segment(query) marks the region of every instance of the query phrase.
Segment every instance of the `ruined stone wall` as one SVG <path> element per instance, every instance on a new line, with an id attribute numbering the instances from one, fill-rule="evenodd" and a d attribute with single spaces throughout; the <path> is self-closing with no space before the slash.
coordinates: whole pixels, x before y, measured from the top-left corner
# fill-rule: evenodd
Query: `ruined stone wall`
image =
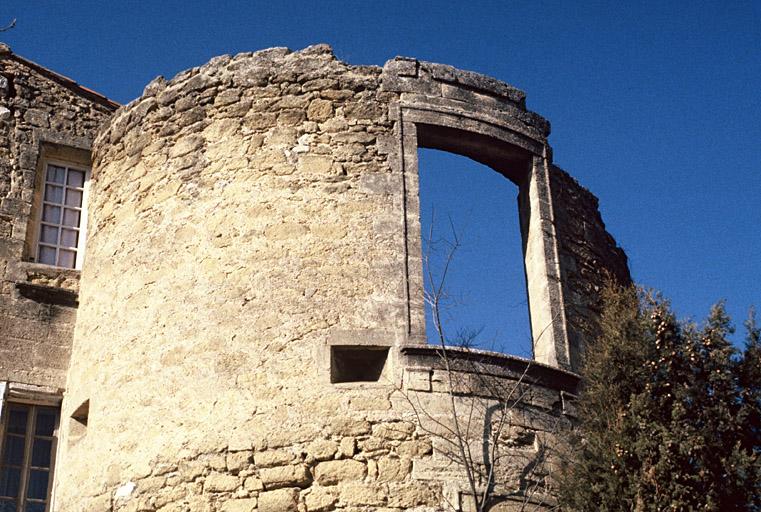
<path id="1" fill-rule="evenodd" d="M 71 82 L 12 54 L 7 46 L 0 45 L 0 381 L 11 381 L 63 389 L 76 313 L 76 298 L 80 273 L 32 263 L 30 231 L 35 221 L 32 209 L 35 197 L 39 192 L 39 173 L 44 155 L 85 162 L 89 167 L 89 147 L 97 129 L 116 106 L 102 98 L 84 94 Z"/>
<path id="2" fill-rule="evenodd" d="M 581 368 L 584 347 L 599 331 L 598 319 L 602 308 L 600 292 L 609 280 L 626 286 L 632 283 L 626 255 L 607 231 L 598 209 L 598 199 L 558 166 L 553 166 L 550 173 L 556 222 L 560 235 L 558 241 L 566 316 L 568 324 L 573 368 Z"/>
<path id="3" fill-rule="evenodd" d="M 494 79 L 413 60 L 391 61 L 385 68 L 350 66 L 335 59 L 329 48 L 317 45 L 295 53 L 280 49 L 216 58 L 206 65 L 148 85 L 143 96 L 116 113 L 96 139 L 87 249 L 56 470 L 55 509 L 61 511 L 321 511 L 469 509 L 462 469 L 446 455 L 452 411 L 478 410 L 465 441 L 478 453 L 483 450 L 483 432 L 493 431 L 493 411 L 513 395 L 500 439 L 510 454 L 498 469 L 501 510 L 515 510 L 526 499 L 539 508 L 552 505 L 552 471 L 557 462 L 554 453 L 573 417 L 572 399 L 579 379 L 556 357 L 552 365 L 496 354 L 451 351 L 451 374 L 434 348 L 414 344 L 424 331 L 414 260 L 420 260 L 414 160 L 418 127 L 429 145 L 450 132 L 425 132 L 423 124 L 454 121 L 456 130 L 499 129 L 501 133 L 481 133 L 460 149 L 470 157 L 489 152 L 491 137 L 506 134 L 493 164 L 515 179 L 525 198 L 527 261 L 540 284 L 535 287 L 534 304 L 565 313 L 557 247 L 564 233 L 555 233 L 545 131 L 527 126 L 542 120 L 527 112 L 520 92 Z M 379 377 L 372 382 L 336 382 L 336 349 L 389 353 Z M 567 321 L 552 319 L 555 330 L 547 354 L 566 343 Z M 437 113 L 435 118 L 403 119 L 413 111 Z"/>

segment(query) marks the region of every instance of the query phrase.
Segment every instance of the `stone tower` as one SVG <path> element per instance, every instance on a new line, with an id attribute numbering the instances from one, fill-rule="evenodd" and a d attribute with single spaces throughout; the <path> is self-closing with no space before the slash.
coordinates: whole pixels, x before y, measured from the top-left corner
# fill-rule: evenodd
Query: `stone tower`
<path id="1" fill-rule="evenodd" d="M 604 273 L 628 281 L 625 257 L 605 230 L 593 196 L 552 163 L 548 122 L 526 109 L 524 93 L 500 81 L 447 66 L 399 57 L 382 67 L 350 66 L 337 60 L 328 46 L 316 46 L 294 53 L 281 48 L 218 58 L 166 81 L 158 78 L 147 86 L 142 97 L 117 111 L 95 139 L 86 264 L 82 270 L 77 321 L 63 405 L 54 494 L 58 511 L 216 511 L 469 509 L 469 489 L 459 465 L 446 456 L 446 427 L 452 420 L 451 398 L 461 406 L 478 395 L 490 411 L 501 402 L 496 390 L 520 386 L 520 400 L 509 410 L 510 426 L 502 434 L 509 457 L 498 467 L 500 508 L 513 511 L 524 501 L 551 506 L 553 457 L 547 454 L 572 422 L 578 357 L 585 340 L 593 334 Z M 417 147 L 436 148 L 468 156 L 501 173 L 519 188 L 519 203 L 535 361 L 499 354 L 440 349 L 420 343 L 425 339 L 417 181 Z M 482 441 L 494 422 L 484 411 L 466 443 Z M 529 474 L 541 451 L 545 470 Z"/>

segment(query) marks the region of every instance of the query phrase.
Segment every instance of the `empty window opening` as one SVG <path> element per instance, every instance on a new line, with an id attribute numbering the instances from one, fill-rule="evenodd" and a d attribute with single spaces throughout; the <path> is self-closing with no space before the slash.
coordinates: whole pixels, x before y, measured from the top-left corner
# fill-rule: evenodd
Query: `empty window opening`
<path id="1" fill-rule="evenodd" d="M 479 349 L 496 351 L 531 358 L 532 346 L 521 234 L 517 201 L 518 187 L 501 174 L 488 167 L 463 156 L 431 149 L 418 149 L 418 157 L 424 289 L 428 299 L 438 297 L 438 309 L 444 340 L 449 345 L 463 345 Z M 426 300 L 426 336 L 429 343 L 439 344 L 440 340 L 430 300 Z"/>
<path id="2" fill-rule="evenodd" d="M 372 346 L 331 346 L 331 383 L 360 382 L 377 382 L 381 379 L 388 357 L 389 348 Z"/>
<path id="3" fill-rule="evenodd" d="M 57 408 L 15 403 L 9 403 L 5 413 L 5 426 L 3 434 L 2 453 L 0 460 L 0 510 L 18 512 L 44 512 L 49 502 L 59 415 Z"/>

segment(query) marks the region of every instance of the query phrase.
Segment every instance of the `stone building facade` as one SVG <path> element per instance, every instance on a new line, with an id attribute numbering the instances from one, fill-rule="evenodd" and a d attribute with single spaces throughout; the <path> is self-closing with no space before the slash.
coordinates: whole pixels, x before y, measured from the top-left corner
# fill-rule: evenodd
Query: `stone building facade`
<path id="1" fill-rule="evenodd" d="M 470 510 L 491 468 L 496 476 L 489 490 L 494 510 L 550 509 L 557 448 L 572 424 L 579 358 L 596 325 L 605 275 L 629 282 L 626 257 L 603 227 L 596 198 L 552 162 L 548 122 L 526 109 L 524 93 L 498 80 L 438 64 L 398 57 L 380 67 L 348 65 L 336 59 L 329 47 L 320 45 L 295 52 L 280 48 L 218 58 L 166 81 L 161 77 L 148 84 L 142 96 L 124 107 L 2 48 L 0 182 L 0 380 L 3 384 L 3 447 L 0 475 L 0 504 L 10 510 L 216 512 L 251 511 Z M 517 186 L 535 359 L 425 345 L 417 160 L 418 147 L 442 149 L 483 162 Z M 465 462 L 457 458 L 457 445 L 475 454 Z M 83 215 L 76 227 L 66 221 L 67 211 Z M 51 453 L 33 461 L 36 442 Z M 481 481 L 468 483 L 468 466 Z M 498 445 L 500 460 L 488 454 Z"/>

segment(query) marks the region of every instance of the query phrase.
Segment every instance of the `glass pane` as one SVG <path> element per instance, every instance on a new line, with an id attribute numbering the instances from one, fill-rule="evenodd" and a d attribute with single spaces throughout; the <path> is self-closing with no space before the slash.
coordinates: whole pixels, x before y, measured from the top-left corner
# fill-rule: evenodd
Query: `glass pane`
<path id="1" fill-rule="evenodd" d="M 58 228 L 53 226 L 43 225 L 42 227 L 40 240 L 44 243 L 54 244 L 58 244 Z"/>
<path id="2" fill-rule="evenodd" d="M 37 438 L 35 438 L 32 450 L 32 456 L 31 465 L 37 467 L 50 467 L 52 444 L 52 440 Z"/>
<path id="3" fill-rule="evenodd" d="M 55 183 L 63 183 L 64 181 L 65 170 L 64 168 L 52 165 L 49 165 L 47 171 L 47 177 L 45 181 Z"/>
<path id="4" fill-rule="evenodd" d="M 16 512 L 16 501 L 1 500 L 0 503 L 0 512 Z"/>
<path id="5" fill-rule="evenodd" d="M 50 265 L 56 265 L 56 251 L 54 248 L 45 246 L 40 246 L 39 257 L 39 263 Z"/>
<path id="6" fill-rule="evenodd" d="M 53 436 L 57 417 L 57 412 L 55 409 L 39 407 L 37 410 L 35 431 L 35 435 L 42 436 Z"/>
<path id="7" fill-rule="evenodd" d="M 78 233 L 76 230 L 68 229 L 63 228 L 61 232 L 61 240 L 60 245 L 64 247 L 71 247 L 76 248 L 77 246 Z"/>
<path id="8" fill-rule="evenodd" d="M 26 428 L 28 415 L 28 408 L 21 408 L 15 407 L 10 410 L 7 431 L 10 433 L 24 434 L 26 432 Z"/>
<path id="9" fill-rule="evenodd" d="M 29 477 L 27 495 L 28 498 L 39 499 L 45 500 L 47 496 L 48 476 L 48 471 L 38 470 L 30 470 Z"/>
<path id="10" fill-rule="evenodd" d="M 80 219 L 80 212 L 76 210 L 68 209 L 68 208 L 64 210 L 63 221 L 63 225 L 68 226 L 78 227 Z"/>
<path id="11" fill-rule="evenodd" d="M 59 186 L 51 185 L 46 185 L 45 191 L 44 201 L 49 202 L 60 204 L 63 202 L 63 187 Z"/>
<path id="12" fill-rule="evenodd" d="M 44 502 L 27 502 L 25 506 L 24 512 L 45 512 L 45 508 L 46 506 Z M 2 509 L 0 509 L 0 512 L 2 512 Z"/>
<path id="13" fill-rule="evenodd" d="M 72 251 L 64 250 L 59 250 L 58 262 L 58 266 L 69 268 L 74 268 L 76 259 L 76 252 Z"/>
<path id="14" fill-rule="evenodd" d="M 20 483 L 20 468 L 3 468 L 0 472 L 0 496 L 14 497 L 14 498 L 18 496 Z"/>
<path id="15" fill-rule="evenodd" d="M 23 464 L 24 454 L 25 438 L 22 436 L 16 436 L 8 435 L 6 439 L 5 450 L 3 456 L 4 464 L 21 466 Z"/>
<path id="16" fill-rule="evenodd" d="M 67 181 L 68 186 L 82 188 L 84 185 L 84 178 L 85 174 L 84 172 L 70 169 L 68 174 Z"/>
<path id="17" fill-rule="evenodd" d="M 71 189 L 66 189 L 66 199 L 65 203 L 67 206 L 80 207 L 82 206 L 82 199 L 83 195 L 82 191 Z"/>
<path id="18" fill-rule="evenodd" d="M 45 205 L 43 209 L 43 221 L 58 224 L 60 223 L 61 211 L 61 207 L 55 206 Z"/>

